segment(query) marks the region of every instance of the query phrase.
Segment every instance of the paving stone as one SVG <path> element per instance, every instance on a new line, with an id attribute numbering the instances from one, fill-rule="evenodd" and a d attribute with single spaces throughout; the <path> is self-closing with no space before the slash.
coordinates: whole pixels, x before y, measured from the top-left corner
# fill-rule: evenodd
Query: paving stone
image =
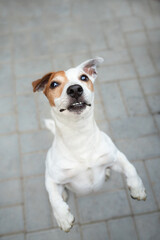
<path id="1" fill-rule="evenodd" d="M 0 132 L 1 134 L 10 133 L 14 133 L 16 130 L 16 122 L 15 115 L 7 115 L 3 116 L 0 116 L 0 123 L 1 121 L 0 128 Z"/>
<path id="2" fill-rule="evenodd" d="M 156 43 L 154 42 L 160 42 L 160 30 L 150 30 L 149 32 L 148 30 L 148 35 L 150 42 Z"/>
<path id="3" fill-rule="evenodd" d="M 16 62 L 14 66 L 15 72 L 17 78 L 20 77 L 28 76 L 38 74 L 44 74 L 51 71 L 52 70 L 51 61 L 50 57 L 46 57 L 42 59 L 31 59 L 27 61 L 20 62 Z"/>
<path id="4" fill-rule="evenodd" d="M 12 29 L 12 32 L 23 31 L 29 31 L 33 29 L 43 29 L 42 18 L 42 16 L 38 16 L 37 13 L 33 14 L 33 15 L 31 14 L 30 16 L 17 16 L 17 12 L 16 14 L 12 16 L 12 21 L 15 23 L 11 25 Z M 13 7 L 13 9 L 15 8 L 19 9 L 19 12 L 21 12 L 19 8 L 19 4 L 17 7 Z M 27 11 L 31 12 L 34 10 L 31 9 Z M 22 13 L 22 15 L 24 11 L 24 7 Z M 22 17 L 23 17 L 23 21 L 22 22 Z M 28 9 L 27 5 L 26 8 Z"/>
<path id="5" fill-rule="evenodd" d="M 148 114 L 148 110 L 145 102 L 139 85 L 137 80 L 131 80 L 129 81 L 121 81 L 120 84 L 125 101 L 126 106 L 130 116 L 140 115 L 147 114 Z"/>
<path id="6" fill-rule="evenodd" d="M 15 108 L 14 101 L 14 97 L 10 96 L 12 97 L 4 97 L 0 98 L 0 114 L 13 113 L 15 109 L 14 106 Z"/>
<path id="7" fill-rule="evenodd" d="M 0 206 L 2 207 L 6 205 L 17 204 L 18 204 L 22 203 L 21 188 L 21 184 L 19 179 L 15 180 L 5 181 L 0 182 L 0 193 L 1 191 Z"/>
<path id="8" fill-rule="evenodd" d="M 96 52 L 99 56 L 104 58 L 104 63 L 102 64 L 106 65 L 109 65 L 122 63 L 126 63 L 130 62 L 130 59 L 127 49 L 114 49 L 116 50 L 112 50 L 100 51 Z M 101 71 L 101 67 L 100 70 L 98 71 Z"/>
<path id="9" fill-rule="evenodd" d="M 133 211 L 135 214 L 149 212 L 156 211 L 157 209 L 157 207 L 155 201 L 150 184 L 146 174 L 143 162 L 135 162 L 134 165 L 138 173 L 142 180 L 146 190 L 147 196 L 147 197 L 146 201 L 138 201 L 131 198 L 130 197 L 130 201 L 132 206 Z"/>
<path id="10" fill-rule="evenodd" d="M 24 60 L 31 57 L 31 43 L 30 34 L 24 34 L 24 32 L 15 32 L 17 33 L 13 33 L 13 53 L 14 59 L 15 61 Z"/>
<path id="11" fill-rule="evenodd" d="M 147 116 L 145 117 L 130 117 L 113 120 L 110 123 L 113 135 L 116 139 L 135 138 L 142 137 L 146 135 L 147 135 L 158 132 L 154 124 L 153 118 L 151 116 Z"/>
<path id="12" fill-rule="evenodd" d="M 49 29 L 48 34 L 50 37 L 51 41 L 50 43 L 54 58 L 56 58 L 56 56 L 60 57 L 60 55 L 68 55 L 75 54 L 88 51 L 88 47 L 87 38 L 86 40 L 87 35 L 83 34 L 81 34 L 81 31 L 85 32 L 85 26 L 82 27 L 79 22 L 73 21 L 69 21 L 71 22 L 66 22 L 64 25 L 64 22 L 59 22 L 53 25 L 51 29 Z M 58 37 L 61 36 L 61 38 Z"/>
<path id="13" fill-rule="evenodd" d="M 37 111 L 37 110 L 33 94 L 31 95 L 17 96 L 17 102 L 18 118 L 18 122 L 19 130 L 21 131 L 25 131 L 29 130 L 38 129 Z"/>
<path id="14" fill-rule="evenodd" d="M 0 234 L 14 233 L 15 232 L 23 231 L 24 229 L 23 215 L 22 206 L 17 206 L 13 207 L 0 209 L 0 216 L 1 214 L 0 222 Z"/>
<path id="15" fill-rule="evenodd" d="M 159 183 L 160 179 L 160 173 L 159 168 L 160 164 L 160 160 L 159 158 L 157 159 L 147 160 L 146 162 L 146 166 L 149 173 L 150 179 L 151 177 L 152 186 L 154 190 L 154 192 L 156 196 L 156 198 L 158 202 L 160 208 L 160 187 Z"/>
<path id="16" fill-rule="evenodd" d="M 8 47 L 10 49 L 12 41 L 11 34 L 3 34 L 2 36 L 1 34 L 0 41 L 0 45 L 3 49 L 4 48 Z"/>
<path id="17" fill-rule="evenodd" d="M 71 35 L 73 40 L 74 39 L 77 38 L 75 39 L 85 40 L 85 36 L 81 34 L 81 24 L 78 22 L 70 20 L 65 22 L 65 19 L 64 19 L 61 21 L 56 22 L 56 23 L 46 30 L 48 35 L 50 39 L 50 43 L 52 46 L 52 53 L 54 49 L 53 48 L 54 44 L 60 45 L 58 44 L 63 41 L 68 40 L 66 41 L 71 40 Z M 59 36 L 61 36 L 61 39 L 59 39 Z"/>
<path id="18" fill-rule="evenodd" d="M 95 105 L 96 103 L 100 103 L 101 101 L 100 93 L 98 85 L 98 80 L 97 78 L 94 84 L 94 101 Z"/>
<path id="19" fill-rule="evenodd" d="M 82 226 L 83 238 L 83 240 L 89 240 L 87 239 L 98 240 L 96 239 L 101 240 L 108 240 L 109 238 L 107 231 L 106 224 L 104 223 L 97 223 L 95 224 L 91 224 Z"/>
<path id="20" fill-rule="evenodd" d="M 123 18 L 121 21 L 122 28 L 124 32 L 129 32 L 140 30 L 144 30 L 144 27 L 140 18 L 136 17 L 127 17 L 129 18 L 125 17 L 127 18 Z"/>
<path id="21" fill-rule="evenodd" d="M 48 149 L 51 145 L 52 144 L 53 136 L 52 134 L 45 130 L 42 130 L 31 133 L 27 133 L 21 134 L 20 140 L 21 138 L 21 144 L 22 152 L 25 153 L 39 151 L 44 150 L 48 150 Z"/>
<path id="22" fill-rule="evenodd" d="M 107 66 L 101 67 L 100 71 L 99 72 L 99 78 L 101 82 L 113 81 L 118 80 L 131 79 L 136 77 L 136 74 L 134 68 L 132 64 L 120 64 L 122 65 L 117 65 Z"/>
<path id="23" fill-rule="evenodd" d="M 159 130 L 160 130 L 160 115 L 158 114 L 159 115 L 155 115 L 154 117 Z"/>
<path id="24" fill-rule="evenodd" d="M 63 70 L 63 71 L 68 69 L 71 68 L 72 65 L 71 60 L 68 56 L 60 56 L 62 57 L 57 58 L 59 57 L 54 58 L 56 57 L 53 57 L 53 69 L 54 71 L 58 71 Z"/>
<path id="25" fill-rule="evenodd" d="M 151 2 L 151 6 L 150 4 L 152 11 L 154 11 L 155 15 L 158 15 L 160 8 L 160 6 L 159 1 L 158 1 Z"/>
<path id="26" fill-rule="evenodd" d="M 0 143 L 1 149 L 0 147 L 1 164 L 0 173 L 1 179 L 18 177 L 20 176 L 19 155 L 18 143 L 18 139 L 16 134 L 12 134 L 14 135 L 1 136 L 0 139 Z"/>
<path id="27" fill-rule="evenodd" d="M 27 231 L 34 231 L 47 228 L 51 228 L 53 226 L 52 221 L 52 211 L 49 202 L 46 189 L 45 188 L 45 182 L 44 177 L 37 177 L 35 178 L 25 179 L 24 185 L 25 191 L 24 190 L 25 196 L 25 207 L 26 225 Z"/>
<path id="28" fill-rule="evenodd" d="M 46 38 L 46 33 L 43 29 L 39 29 L 41 30 L 35 31 L 35 30 L 30 33 L 31 37 L 31 42 L 32 56 L 44 56 L 48 55 L 47 56 L 51 54 L 51 46 L 49 45 L 49 41 L 47 37 Z"/>
<path id="29" fill-rule="evenodd" d="M 148 40 L 145 32 L 132 32 L 130 33 L 126 33 L 126 36 L 127 42 L 129 46 L 144 45 L 148 44 Z"/>
<path id="30" fill-rule="evenodd" d="M 145 77 L 149 75 L 156 74 L 156 71 L 154 67 L 151 59 L 147 51 L 147 48 L 143 46 L 139 46 L 135 47 L 132 47 L 131 49 L 131 53 L 133 57 L 136 67 L 136 68 L 138 72 L 141 77 Z"/>
<path id="31" fill-rule="evenodd" d="M 117 1 L 113 0 L 115 1 L 110 1 L 110 5 L 111 5 L 116 16 L 117 17 L 124 17 L 131 16 L 132 14 L 131 8 L 129 2 L 125 0 L 119 1 L 115 0 Z M 117 10 L 118 8 L 118 12 Z"/>
<path id="32" fill-rule="evenodd" d="M 99 121 L 98 123 L 98 127 L 99 127 L 101 131 L 103 131 L 107 134 L 111 133 L 110 132 L 109 126 L 107 122 L 108 121 Z"/>
<path id="33" fill-rule="evenodd" d="M 38 76 L 34 76 L 36 77 L 29 77 L 17 78 L 16 81 L 16 92 L 17 94 L 21 94 L 32 93 L 33 91 L 32 85 L 32 81 L 37 80 L 38 78 Z M 41 75 L 40 76 L 41 78 Z"/>
<path id="34" fill-rule="evenodd" d="M 9 48 L 3 48 L 1 49 L 0 50 L 0 62 L 5 63 L 6 61 L 6 63 L 11 61 L 11 52 Z"/>
<path id="35" fill-rule="evenodd" d="M 147 29 L 147 30 L 151 30 L 155 28 L 156 27 L 156 23 L 155 19 L 153 15 L 148 15 L 148 17 L 144 17 L 143 19 L 144 25 Z"/>
<path id="36" fill-rule="evenodd" d="M 150 17 L 151 14 L 150 7 L 149 3 L 143 0 L 136 2 L 131 2 L 131 7 L 132 5 L 133 12 L 135 15 L 143 18 L 143 20 L 146 20 L 147 17 Z"/>
<path id="37" fill-rule="evenodd" d="M 105 220 L 113 217 L 124 216 L 130 214 L 130 211 L 125 191 L 124 190 L 120 190 L 120 191 L 113 192 L 103 193 L 96 195 L 92 195 L 83 197 L 79 197 L 77 200 L 79 209 L 80 222 L 83 223 L 89 223 L 90 221 L 94 221 Z M 119 203 L 120 204 L 115 204 L 117 203 L 117 198 Z"/>
<path id="38" fill-rule="evenodd" d="M 127 156 L 129 160 L 141 160 L 148 159 L 160 156 L 160 138 L 156 135 L 154 136 L 149 136 L 141 138 L 120 141 L 116 141 L 116 144 L 122 152 L 124 152 L 126 156 Z M 143 148 L 143 152 L 142 150 Z"/>
<path id="39" fill-rule="evenodd" d="M 136 223 L 139 234 L 141 240 L 149 240 L 153 239 L 155 240 L 159 240 L 160 232 L 160 227 L 159 229 L 160 221 L 160 214 L 158 213 L 152 213 L 152 214 L 137 216 L 135 217 L 136 221 Z"/>
<path id="40" fill-rule="evenodd" d="M 160 95 L 151 95 L 153 96 L 149 96 L 147 97 L 149 105 L 153 114 L 158 113 L 160 112 Z"/>
<path id="41" fill-rule="evenodd" d="M 1 21 L 3 20 L 1 20 L 0 26 L 1 32 L 1 34 L 6 34 L 10 32 L 10 31 L 9 28 L 10 30 L 9 24 L 10 23 L 6 20 Z"/>
<path id="42" fill-rule="evenodd" d="M 76 54 L 88 51 L 88 43 L 85 43 L 87 42 L 81 39 L 74 38 L 72 39 L 61 40 L 61 42 L 56 43 L 53 47 L 53 53 L 57 54 L 55 55 L 64 54 L 68 55 L 75 54 Z M 72 36 L 73 38 L 73 35 Z"/>
<path id="43" fill-rule="evenodd" d="M 14 94 L 13 79 L 13 77 L 11 71 L 11 65 L 9 64 L 0 64 L 0 73 L 1 71 L 0 78 L 1 86 L 0 90 L 0 94 L 1 96 L 4 95 L 10 95 Z"/>
<path id="44" fill-rule="evenodd" d="M 11 235 L 5 236 L 0 238 L 2 240 L 24 240 L 24 234 L 19 234 L 17 235 Z"/>
<path id="45" fill-rule="evenodd" d="M 94 110 L 95 118 L 97 122 L 105 120 L 105 115 L 102 104 L 100 103 L 96 103 L 94 107 Z"/>
<path id="46" fill-rule="evenodd" d="M 59 229 L 56 229 L 45 231 L 40 232 L 32 233 L 27 234 L 27 238 L 25 239 L 30 240 L 46 240 L 44 239 L 51 240 L 61 240 L 59 239 L 68 240 L 75 240 L 73 239 L 77 240 L 81 240 L 79 227 L 76 225 L 74 225 L 70 232 L 66 234 L 66 233 Z"/>
<path id="47" fill-rule="evenodd" d="M 130 240 L 135 240 L 139 239 L 137 237 L 136 231 L 134 225 L 133 219 L 131 217 L 127 217 L 125 218 L 117 219 L 108 221 L 108 223 L 107 223 L 109 228 L 110 236 L 111 240 L 117 240 L 119 239 L 128 240 L 128 236 Z"/>
<path id="48" fill-rule="evenodd" d="M 64 1 L 61 3 L 57 1 L 49 1 L 49 4 L 46 4 L 39 6 L 41 11 L 42 11 L 42 7 L 40 6 L 43 6 L 43 11 L 44 13 L 47 12 L 47 16 L 45 13 L 43 16 L 43 23 L 48 26 L 52 26 L 56 24 L 56 23 L 60 21 L 64 23 L 64 24 L 68 21 L 70 20 L 71 16 L 71 1 Z M 58 21 L 53 21 L 53 15 L 57 20 Z"/>
<path id="49" fill-rule="evenodd" d="M 77 66 L 83 62 L 89 59 L 94 58 L 97 56 L 97 52 L 91 56 L 92 55 L 87 52 L 84 53 L 76 55 L 73 55 L 72 57 L 74 65 L 75 66 Z M 68 67 L 71 67 L 71 63 L 70 66 Z M 100 54 L 99 56 L 101 56 Z"/>
<path id="50" fill-rule="evenodd" d="M 111 84 L 101 84 L 100 87 L 101 92 L 103 100 L 103 101 L 106 111 L 107 116 L 111 119 L 121 117 L 126 116 L 125 108 L 124 107 L 120 93 L 118 88 L 115 82 Z"/>
<path id="51" fill-rule="evenodd" d="M 158 77 L 154 77 L 142 79 L 141 80 L 143 87 L 144 90 L 146 94 L 153 94 L 160 93 L 160 76 Z"/>
<path id="52" fill-rule="evenodd" d="M 124 186 L 121 174 L 111 170 L 110 176 L 109 179 L 107 179 L 103 185 L 101 190 L 99 191 L 115 191 L 121 189 L 125 188 L 124 187 Z"/>
<path id="53" fill-rule="evenodd" d="M 120 21 L 116 21 L 114 18 L 113 20 L 104 22 L 103 25 L 103 29 L 107 42 L 109 49 L 124 49 L 126 47 L 126 43 L 123 35 L 120 23 Z"/>
<path id="54" fill-rule="evenodd" d="M 39 93 L 37 94 L 38 102 L 38 107 L 39 113 L 40 123 L 42 128 L 46 128 L 44 123 L 44 119 L 50 119 L 52 118 L 51 113 L 51 108 L 48 100 L 44 94 L 43 93 Z"/>
<path id="55" fill-rule="evenodd" d="M 38 152 L 36 153 L 23 155 L 22 159 L 23 171 L 23 175 L 26 176 L 31 176 L 40 174 L 44 174 L 45 172 L 45 166 L 46 152 L 44 153 L 45 152 L 39 153 Z"/>
<path id="56" fill-rule="evenodd" d="M 134 2 L 131 2 L 131 4 L 133 12 L 135 15 L 136 16 L 137 16 L 143 19 L 144 21 L 148 16 L 149 18 L 151 14 L 150 9 L 148 2 L 147 2 L 143 0 L 136 2 L 132 1 Z"/>
<path id="57" fill-rule="evenodd" d="M 109 6 L 108 1 L 103 1 L 102 0 L 100 5 L 97 1 L 93 1 L 91 2 L 87 0 L 87 1 L 79 3 L 79 1 L 73 3 L 73 8 L 72 13 L 75 19 L 83 21 L 82 20 L 86 21 L 88 22 L 91 18 L 93 22 L 97 22 L 106 20 L 107 19 L 111 19 L 113 16 L 113 12 L 110 5 Z M 95 13 L 98 13 L 98 17 L 96 17 Z M 82 18 L 82 11 L 83 13 L 83 19 Z"/>
<path id="58" fill-rule="evenodd" d="M 92 22 L 91 22 L 87 24 L 84 24 L 83 27 L 83 36 L 85 36 L 85 40 L 88 44 L 90 50 L 93 51 L 99 50 L 101 49 L 105 49 L 107 45 L 106 44 L 105 38 L 103 33 L 102 28 L 100 24 L 96 22 L 93 25 Z"/>
<path id="59" fill-rule="evenodd" d="M 160 72 L 160 54 L 159 43 L 153 43 L 152 45 L 151 43 L 149 48 L 151 56 L 154 62 L 154 64 L 158 73 Z"/>

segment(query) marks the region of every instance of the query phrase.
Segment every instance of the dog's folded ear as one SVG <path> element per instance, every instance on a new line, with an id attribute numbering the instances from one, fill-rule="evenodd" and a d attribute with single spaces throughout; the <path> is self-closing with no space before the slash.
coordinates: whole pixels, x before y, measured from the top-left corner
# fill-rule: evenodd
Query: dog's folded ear
<path id="1" fill-rule="evenodd" d="M 45 75 L 40 79 L 36 80 L 32 82 L 33 90 L 33 92 L 40 91 L 44 90 L 44 89 L 50 78 L 53 73 L 54 72 L 49 72 L 51 73 L 48 73 Z"/>
<path id="2" fill-rule="evenodd" d="M 104 59 L 100 57 L 97 57 L 93 59 L 90 59 L 84 62 L 77 67 L 81 67 L 83 70 L 85 72 L 91 76 L 94 78 L 92 79 L 95 79 L 97 75 L 97 68 L 102 62 L 103 64 Z"/>

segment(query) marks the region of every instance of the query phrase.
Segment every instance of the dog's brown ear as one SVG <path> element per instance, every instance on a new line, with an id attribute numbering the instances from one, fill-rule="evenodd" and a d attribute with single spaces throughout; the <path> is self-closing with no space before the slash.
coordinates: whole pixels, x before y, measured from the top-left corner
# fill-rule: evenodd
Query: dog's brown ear
<path id="1" fill-rule="evenodd" d="M 40 79 L 36 80 L 32 82 L 33 90 L 33 92 L 40 91 L 42 91 L 45 87 L 48 82 L 48 81 L 53 73 L 54 72 L 49 72 L 51 73 L 48 73 L 45 75 Z"/>

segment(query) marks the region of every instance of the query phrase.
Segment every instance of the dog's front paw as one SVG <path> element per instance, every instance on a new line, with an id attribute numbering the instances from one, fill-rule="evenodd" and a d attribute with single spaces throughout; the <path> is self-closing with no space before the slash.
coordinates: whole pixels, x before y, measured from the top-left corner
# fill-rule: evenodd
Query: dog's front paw
<path id="1" fill-rule="evenodd" d="M 129 190 L 130 190 L 131 197 L 134 199 L 140 200 L 144 200 L 145 201 L 147 196 L 146 193 L 144 186 L 140 177 L 138 175 L 137 177 L 131 178 L 129 178 L 127 182 Z"/>
<path id="2" fill-rule="evenodd" d="M 63 213 L 60 214 L 56 213 L 54 214 L 57 221 L 58 225 L 63 231 L 68 232 L 69 232 L 73 225 L 74 221 L 74 217 L 70 212 L 69 210 L 64 210 Z"/>
<path id="3" fill-rule="evenodd" d="M 136 199 L 140 201 L 140 200 L 144 200 L 145 201 L 147 197 L 145 189 L 142 185 L 141 187 L 137 188 L 129 188 L 130 190 L 131 197 L 134 199 Z"/>

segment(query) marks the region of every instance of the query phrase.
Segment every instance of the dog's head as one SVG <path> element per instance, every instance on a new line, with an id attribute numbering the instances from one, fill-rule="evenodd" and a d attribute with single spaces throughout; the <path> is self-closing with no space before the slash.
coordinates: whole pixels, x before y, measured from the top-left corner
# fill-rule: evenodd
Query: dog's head
<path id="1" fill-rule="evenodd" d="M 32 82 L 33 90 L 34 92 L 39 91 L 43 91 L 48 99 L 50 104 L 53 108 L 55 112 L 66 114 L 78 114 L 89 111 L 89 108 L 92 106 L 94 98 L 94 89 L 93 85 L 95 80 L 97 76 L 97 71 L 96 69 L 99 64 L 103 62 L 103 58 L 98 57 L 97 58 L 88 60 L 74 68 L 71 68 L 66 71 L 51 72 L 42 77 L 42 78 Z"/>

